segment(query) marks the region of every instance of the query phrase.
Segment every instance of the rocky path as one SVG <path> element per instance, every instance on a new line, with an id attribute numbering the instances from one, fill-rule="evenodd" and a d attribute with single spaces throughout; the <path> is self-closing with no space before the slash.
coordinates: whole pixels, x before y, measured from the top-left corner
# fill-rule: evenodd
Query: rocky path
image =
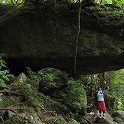
<path id="1" fill-rule="evenodd" d="M 114 121 L 113 120 L 113 119 L 109 113 L 107 111 L 105 117 L 106 118 L 100 118 L 98 112 L 97 114 L 93 111 L 89 113 L 88 114 L 88 118 L 91 124 L 120 124 Z M 124 124 L 124 123 L 120 123 L 123 124 Z"/>

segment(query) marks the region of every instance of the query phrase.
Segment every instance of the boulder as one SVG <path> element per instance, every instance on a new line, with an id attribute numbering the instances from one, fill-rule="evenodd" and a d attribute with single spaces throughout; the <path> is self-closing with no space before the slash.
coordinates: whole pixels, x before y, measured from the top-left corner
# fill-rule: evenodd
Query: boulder
<path id="1" fill-rule="evenodd" d="M 58 117 L 52 117 L 45 121 L 45 124 L 67 124 L 66 120 L 61 116 L 56 116 Z"/>
<path id="2" fill-rule="evenodd" d="M 20 74 L 22 70 L 26 71 L 26 67 L 29 67 L 35 70 L 46 67 L 52 67 L 64 70 L 70 73 L 72 73 L 74 65 L 75 60 L 74 59 L 76 55 L 75 53 L 76 47 L 77 27 L 77 23 L 76 23 L 78 19 L 75 13 L 68 8 L 66 14 L 60 10 L 63 8 L 57 9 L 58 13 L 54 12 L 49 6 L 41 6 L 34 7 L 36 9 L 32 9 L 33 7 L 29 7 L 28 9 L 24 7 L 18 10 L 12 11 L 12 13 L 4 14 L 0 19 L 0 40 L 1 38 L 0 45 L 0 51 L 6 55 L 6 59 L 8 66 L 12 71 Z M 81 15 L 82 20 L 81 21 L 81 30 L 78 44 L 77 61 L 77 71 L 76 69 L 77 74 L 90 74 L 95 73 L 112 70 L 116 70 L 124 67 L 124 44 L 123 40 L 124 38 L 123 27 L 124 21 L 124 16 L 120 14 L 120 16 L 114 14 L 106 15 L 105 11 L 102 11 L 86 15 L 88 14 L 82 12 Z M 5 22 L 1 21 L 2 19 L 8 15 L 8 20 L 7 18 Z"/>
<path id="3" fill-rule="evenodd" d="M 104 119 L 99 119 L 98 124 L 114 124 L 114 122 L 110 120 Z"/>
<path id="4" fill-rule="evenodd" d="M 113 120 L 119 124 L 124 124 L 124 121 L 120 118 L 116 116 L 116 117 L 113 118 Z"/>
<path id="5" fill-rule="evenodd" d="M 4 122 L 4 121 L 1 115 L 0 117 L 0 123 Z"/>
<path id="6" fill-rule="evenodd" d="M 8 120 L 14 116 L 16 114 L 13 112 L 8 110 L 7 112 L 6 110 L 2 117 L 4 121 Z"/>
<path id="7" fill-rule="evenodd" d="M 120 110 L 113 112 L 112 116 L 116 121 L 118 119 L 119 122 L 123 120 L 124 122 L 124 111 Z M 120 118 L 120 119 L 119 120 L 119 118 Z"/>
<path id="8" fill-rule="evenodd" d="M 111 115 L 106 111 L 104 120 L 103 118 L 99 118 L 99 114 L 98 117 L 96 118 L 96 122 L 99 124 L 115 124 L 115 123 Z"/>

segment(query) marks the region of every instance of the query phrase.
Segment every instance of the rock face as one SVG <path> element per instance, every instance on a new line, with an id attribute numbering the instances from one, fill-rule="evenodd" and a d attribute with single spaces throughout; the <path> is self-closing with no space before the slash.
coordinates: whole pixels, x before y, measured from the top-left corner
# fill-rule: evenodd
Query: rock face
<path id="1" fill-rule="evenodd" d="M 0 23 L 0 53 L 4 53 L 6 56 L 6 60 L 9 67 L 16 71 L 21 71 L 28 67 L 35 69 L 40 69 L 46 67 L 52 67 L 64 70 L 70 73 L 72 72 L 74 65 L 75 51 L 76 47 L 77 25 L 76 23 L 77 19 L 77 14 L 73 13 L 66 14 L 59 11 L 55 13 L 52 9 L 41 7 L 38 11 L 35 9 L 20 9 L 20 12 L 16 14 L 3 23 L 4 22 Z M 124 48 L 124 44 L 123 39 L 124 41 L 123 26 L 122 28 L 124 22 L 121 16 L 117 18 L 112 16 L 108 16 L 107 20 L 104 21 L 105 17 L 97 18 L 94 16 L 89 16 L 82 13 L 81 22 L 81 31 L 79 39 L 78 47 L 77 60 L 77 74 L 89 74 L 101 72 L 110 70 L 114 70 L 119 69 L 124 67 L 124 56 L 123 52 Z M 0 20 L 2 20 L 6 14 L 0 17 Z"/>

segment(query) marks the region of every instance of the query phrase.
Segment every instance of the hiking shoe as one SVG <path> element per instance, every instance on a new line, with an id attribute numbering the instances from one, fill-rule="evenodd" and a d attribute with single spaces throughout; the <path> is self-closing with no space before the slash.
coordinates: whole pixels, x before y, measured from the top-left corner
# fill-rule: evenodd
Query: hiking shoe
<path id="1" fill-rule="evenodd" d="M 105 119 L 105 115 L 104 113 L 102 118 Z"/>
<path id="2" fill-rule="evenodd" d="M 102 119 L 105 119 L 105 116 L 103 116 Z"/>

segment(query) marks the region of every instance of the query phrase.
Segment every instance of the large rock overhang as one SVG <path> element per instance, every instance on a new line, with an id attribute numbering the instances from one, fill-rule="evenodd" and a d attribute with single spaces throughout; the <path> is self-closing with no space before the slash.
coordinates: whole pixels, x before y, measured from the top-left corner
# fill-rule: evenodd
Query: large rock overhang
<path id="1" fill-rule="evenodd" d="M 16 71 L 23 71 L 27 67 L 37 70 L 46 67 L 54 67 L 59 69 L 64 70 L 70 73 L 72 72 L 74 65 L 76 37 L 77 35 L 77 13 L 65 14 L 56 13 L 50 10 L 44 9 L 43 8 L 37 12 L 33 10 L 27 11 L 24 10 L 14 16 L 10 19 L 4 23 L 0 24 L 0 53 L 4 53 L 6 56 L 6 60 L 10 69 L 12 68 Z M 115 18 L 109 17 L 109 20 L 103 20 L 103 18 L 96 18 L 96 16 L 90 16 L 82 13 L 81 20 L 81 31 L 78 44 L 77 63 L 77 74 L 90 74 L 107 71 L 120 69 L 124 67 L 124 52 L 123 54 L 124 46 L 124 41 L 123 26 L 124 20 L 123 22 L 123 17 L 119 18 L 116 22 Z"/>

